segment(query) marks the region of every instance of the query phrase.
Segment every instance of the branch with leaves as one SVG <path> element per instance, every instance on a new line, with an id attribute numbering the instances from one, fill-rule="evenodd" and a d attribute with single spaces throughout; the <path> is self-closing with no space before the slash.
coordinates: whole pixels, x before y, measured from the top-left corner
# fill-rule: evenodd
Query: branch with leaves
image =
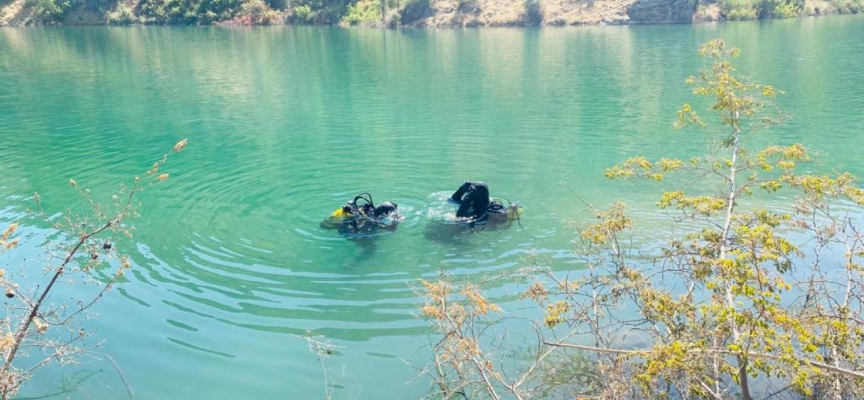
<path id="1" fill-rule="evenodd" d="M 58 249 L 48 248 L 48 264 L 44 269 L 47 281 L 43 282 L 31 275 L 25 275 L 22 268 L 13 277 L 0 270 L 0 282 L 10 300 L 6 305 L 6 317 L 2 319 L 0 349 L 3 359 L 0 369 L 0 396 L 5 400 L 16 393 L 21 385 L 29 379 L 36 370 L 53 362 L 66 363 L 74 362 L 76 357 L 87 351 L 81 344 L 89 333 L 73 324 L 77 316 L 86 312 L 103 297 L 131 266 L 128 257 L 119 252 L 116 244 L 119 239 L 132 237 L 132 228 L 127 221 L 137 216 L 135 197 L 147 188 L 168 180 L 169 174 L 162 171 L 171 153 L 178 153 L 186 147 L 187 142 L 184 138 L 142 175 L 135 177 L 131 187 L 122 187 L 112 198 L 112 203 L 102 205 L 93 199 L 90 190 L 81 188 L 75 180 L 69 180 L 70 184 L 90 207 L 90 214 L 76 214 L 70 210 L 53 217 L 44 209 L 38 192 L 33 197 L 40 217 L 63 235 Z M 99 286 L 99 290 L 73 305 L 64 303 L 56 304 L 49 301 L 58 284 L 72 284 L 76 282 L 93 283 Z M 13 223 L 0 237 L 0 244 L 6 250 L 17 243 L 9 239 L 18 226 Z M 29 355 L 42 354 L 42 358 L 34 363 Z M 31 364 L 19 365 L 18 360 L 23 360 Z"/>
<path id="2" fill-rule="evenodd" d="M 731 60 L 740 56 L 736 49 L 728 50 L 720 39 L 703 44 L 699 54 L 715 62 L 712 68 L 687 81 L 694 86 L 693 95 L 710 97 L 714 102 L 709 107 L 720 127 L 715 132 L 689 104 L 679 110 L 677 127 L 705 129 L 716 139 L 710 155 L 689 160 L 664 159 L 654 162 L 637 156 L 605 171 L 608 178 L 643 178 L 659 182 L 672 173 L 689 173 L 704 179 L 715 178 L 714 192 L 687 194 L 681 189 L 663 193 L 657 205 L 676 214 L 676 221 L 689 221 L 694 228 L 658 247 L 650 262 L 633 258 L 621 261 L 618 237 L 630 227 L 620 205 L 598 215 L 599 222 L 582 231 L 583 240 L 591 244 L 582 249 L 594 262 L 589 269 L 609 263 L 605 277 L 590 275 L 584 286 L 603 289 L 597 283 L 613 283 L 602 303 L 624 295 L 640 320 L 633 331 L 645 333 L 646 349 L 634 350 L 605 346 L 603 352 L 626 356 L 644 396 L 667 392 L 672 381 L 679 396 L 753 399 L 752 381 L 786 380 L 785 388 L 810 396 L 828 380 L 835 399 L 861 385 L 862 328 L 859 289 L 863 282 L 859 266 L 864 249 L 848 205 L 846 214 L 834 212 L 839 204 L 864 204 L 864 198 L 851 175 L 844 173 L 833 176 L 798 173 L 800 165 L 811 162 L 811 155 L 804 145 L 771 146 L 754 153 L 745 146 L 745 140 L 786 119 L 785 115 L 765 116 L 771 100 L 780 92 L 770 86 L 746 82 L 735 75 Z M 799 198 L 785 211 L 768 210 L 744 201 L 759 187 L 766 193 L 791 192 Z M 566 316 L 556 311 L 554 319 L 579 324 L 588 308 L 565 299 L 573 295 L 563 293 Z M 825 252 L 843 250 L 847 256 L 833 267 L 825 267 Z M 558 346 L 597 351 L 601 346 L 563 345 Z M 815 244 L 795 242 L 802 236 L 815 238 Z M 668 273 L 683 290 L 663 279 Z"/>

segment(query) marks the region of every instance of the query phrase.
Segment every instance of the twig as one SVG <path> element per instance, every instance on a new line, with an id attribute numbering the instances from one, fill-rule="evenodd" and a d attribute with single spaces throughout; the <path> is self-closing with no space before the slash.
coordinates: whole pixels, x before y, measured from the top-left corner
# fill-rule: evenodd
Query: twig
<path id="1" fill-rule="evenodd" d="M 93 354 L 99 355 L 108 359 L 118 374 L 127 391 L 129 398 L 134 400 L 134 394 L 132 388 L 119 366 L 111 356 L 103 353 L 91 352 Z"/>

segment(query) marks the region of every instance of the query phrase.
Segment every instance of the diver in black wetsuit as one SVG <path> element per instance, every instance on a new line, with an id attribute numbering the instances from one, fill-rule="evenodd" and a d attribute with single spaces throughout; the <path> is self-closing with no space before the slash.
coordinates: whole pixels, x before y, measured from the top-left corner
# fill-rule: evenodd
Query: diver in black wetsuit
<path id="1" fill-rule="evenodd" d="M 367 193 L 362 193 L 342 207 L 333 212 L 330 216 L 321 223 L 321 227 L 327 229 L 337 229 L 345 236 L 360 237 L 372 235 L 378 229 L 395 230 L 401 217 L 398 212 L 398 204 L 389 201 L 383 202 L 376 207 L 372 200 L 371 195 Z"/>
<path id="2" fill-rule="evenodd" d="M 485 222 L 491 217 L 495 217 L 500 214 L 506 220 L 506 210 L 504 205 L 499 201 L 490 199 L 488 186 L 482 182 L 473 182 L 467 181 L 457 189 L 449 199 L 460 205 L 455 216 L 470 222 Z"/>

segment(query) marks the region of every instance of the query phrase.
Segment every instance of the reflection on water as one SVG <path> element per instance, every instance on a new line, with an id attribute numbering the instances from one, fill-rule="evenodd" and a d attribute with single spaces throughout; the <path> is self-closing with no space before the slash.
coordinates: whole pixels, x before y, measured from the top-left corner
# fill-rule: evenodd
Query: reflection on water
<path id="1" fill-rule="evenodd" d="M 410 285 L 446 271 L 465 279 L 477 279 L 518 268 L 529 253 L 547 258 L 554 269 L 580 268 L 570 253 L 573 232 L 565 220 L 590 221 L 591 215 L 562 183 L 596 206 L 623 197 L 649 238 L 669 223 L 652 211 L 659 187 L 650 184 L 609 182 L 602 177 L 604 167 L 633 154 L 684 156 L 700 155 L 703 137 L 670 130 L 674 110 L 689 97 L 683 80 L 702 66 L 694 51 L 701 42 L 720 35 L 744 50 L 740 69 L 789 93 L 779 104 L 797 117 L 770 140 L 806 142 L 827 156 L 825 163 L 864 176 L 858 147 L 864 116 L 859 87 L 864 81 L 860 18 L 825 18 L 724 25 L 532 29 L 390 31 L 319 28 L 109 28 L 0 30 L 0 225 L 23 218 L 23 238 L 45 238 L 47 226 L 25 216 L 31 194 L 38 189 L 49 211 L 77 205 L 66 183 L 72 177 L 99 196 L 128 181 L 181 138 L 189 138 L 189 150 L 170 161 L 170 183 L 144 193 L 135 242 L 126 245 L 134 264 L 127 281 L 101 303 L 95 326 L 140 398 L 305 398 L 321 396 L 321 372 L 305 341 L 292 336 L 313 332 L 346 347 L 332 360 L 347 398 L 419 398 L 426 392 L 424 382 L 404 386 L 417 373 L 401 361 L 425 364 L 426 324 L 415 316 L 419 300 Z M 455 182 L 478 178 L 490 184 L 494 196 L 518 201 L 526 210 L 516 224 L 481 229 L 448 223 L 456 209 L 445 201 Z M 398 203 L 403 219 L 393 233 L 353 239 L 320 227 L 321 219 L 361 191 Z M 127 396 L 116 378 L 101 375 L 84 392 L 97 399 Z M 38 253 L 38 240 L 3 258 L 11 265 Z M 493 286 L 492 298 L 512 306 L 513 287 Z"/>

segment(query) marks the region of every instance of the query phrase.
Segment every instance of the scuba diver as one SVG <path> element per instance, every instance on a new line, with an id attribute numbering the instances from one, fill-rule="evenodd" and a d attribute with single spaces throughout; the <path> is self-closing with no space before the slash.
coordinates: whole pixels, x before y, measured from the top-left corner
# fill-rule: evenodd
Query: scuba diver
<path id="1" fill-rule="evenodd" d="M 427 239 L 454 246 L 470 246 L 464 234 L 472 234 L 482 230 L 492 230 L 507 229 L 515 220 L 521 225 L 520 216 L 523 210 L 519 204 L 510 202 L 505 206 L 505 202 L 490 197 L 489 188 L 485 183 L 468 181 L 461 185 L 458 190 L 448 197 L 438 197 L 442 200 L 447 199 L 445 207 L 431 207 L 427 212 L 431 220 L 424 230 L 424 235 Z M 458 209 L 454 219 L 452 213 L 448 211 L 453 204 L 458 204 Z"/>
<path id="2" fill-rule="evenodd" d="M 381 203 L 376 207 L 369 193 L 361 193 L 355 197 L 344 206 L 336 210 L 326 219 L 321 223 L 321 227 L 327 229 L 338 229 L 341 234 L 354 238 L 371 236 L 380 229 L 394 231 L 402 217 L 398 212 L 398 204 L 388 201 Z"/>
<path id="3" fill-rule="evenodd" d="M 450 200 L 459 205 L 456 215 L 460 222 L 468 222 L 473 229 L 474 223 L 490 223 L 493 225 L 498 225 L 502 223 L 508 223 L 518 219 L 522 212 L 522 207 L 517 204 L 512 204 L 505 206 L 502 201 L 490 198 L 488 186 L 483 182 L 474 182 L 466 181 L 451 195 Z"/>

